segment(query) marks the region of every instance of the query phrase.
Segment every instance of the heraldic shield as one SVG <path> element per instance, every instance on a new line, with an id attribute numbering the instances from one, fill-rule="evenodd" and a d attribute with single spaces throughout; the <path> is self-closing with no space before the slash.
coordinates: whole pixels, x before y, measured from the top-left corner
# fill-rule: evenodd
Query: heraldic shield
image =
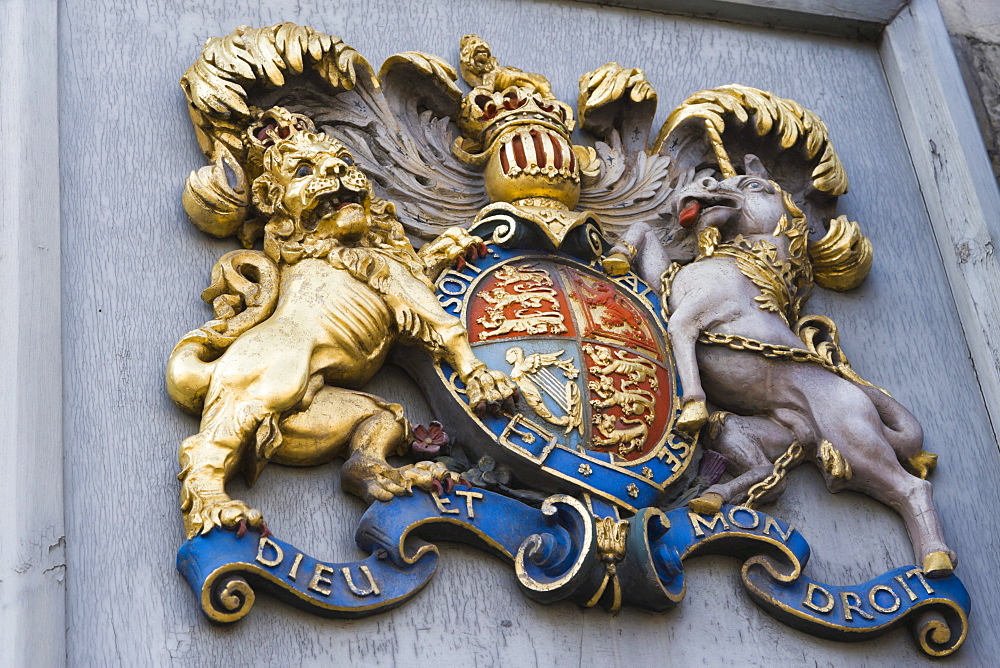
<path id="1" fill-rule="evenodd" d="M 666 487 L 679 478 L 691 462 L 694 451 L 692 436 L 673 430 L 680 410 L 677 377 L 656 293 L 632 272 L 611 278 L 595 262 L 587 263 L 568 255 L 527 249 L 509 250 L 491 244 L 484 257 L 444 273 L 437 281 L 437 293 L 442 306 L 465 323 L 473 350 L 490 368 L 502 370 L 518 385 L 519 397 L 511 414 L 478 415 L 469 404 L 462 384 L 448 363 L 434 365 L 434 379 L 442 383 L 457 410 L 441 407 L 443 418 L 469 448 L 509 466 L 518 478 L 535 486 L 573 493 L 588 493 L 629 511 L 656 505 Z M 441 393 L 424 384 L 429 397 Z"/>
<path id="2" fill-rule="evenodd" d="M 219 258 L 202 298 L 213 306 L 213 319 L 182 337 L 167 361 L 167 390 L 178 407 L 201 418 L 199 431 L 180 444 L 180 508 L 187 536 L 176 562 L 211 621 L 229 623 L 248 615 L 259 590 L 325 617 L 359 617 L 385 611 L 415 596 L 433 577 L 440 552 L 431 540 L 465 541 L 511 564 L 518 588 L 537 601 L 665 612 L 683 600 L 685 558 L 718 553 L 742 559 L 741 580 L 754 601 L 775 618 L 818 637 L 858 641 L 909 624 L 927 655 L 954 653 L 966 638 L 970 602 L 943 534 L 927 478 L 936 464 L 914 417 L 888 394 L 859 377 L 844 356 L 833 320 L 801 311 L 814 285 L 844 291 L 860 285 L 872 263 L 872 247 L 858 224 L 832 214 L 848 180 L 821 119 L 795 102 L 737 84 L 696 93 L 671 113 L 652 145 L 648 142 L 657 96 L 641 70 L 609 63 L 581 77 L 577 115 L 594 146 L 574 144 L 575 110 L 555 97 L 545 76 L 500 65 L 485 41 L 471 34 L 460 41 L 460 72 L 436 55 L 401 52 L 376 70 L 340 39 L 287 23 L 211 39 L 182 80 L 197 138 L 209 164 L 189 174 L 183 208 L 199 230 L 244 244 Z M 805 573 L 810 548 L 797 529 L 758 508 L 780 496 L 790 470 L 806 460 L 818 466 L 830 491 L 856 489 L 894 508 L 908 529 L 916 563 L 843 587 L 814 580 Z M 308 467 L 342 458 L 342 488 L 369 504 L 354 537 L 368 558 L 340 564 L 318 560 L 270 533 L 263 512 L 229 496 L 226 483 L 240 472 L 251 485 L 270 463 Z M 426 426 L 409 423 L 406 408 L 367 393 L 364 386 L 388 360 L 409 371 L 438 419 Z"/>

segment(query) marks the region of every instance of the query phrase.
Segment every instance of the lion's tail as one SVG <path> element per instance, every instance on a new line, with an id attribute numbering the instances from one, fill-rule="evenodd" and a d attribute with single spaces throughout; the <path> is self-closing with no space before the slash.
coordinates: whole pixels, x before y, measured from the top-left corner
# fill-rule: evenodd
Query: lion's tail
<path id="1" fill-rule="evenodd" d="M 168 393 L 176 405 L 186 412 L 200 414 L 215 365 L 215 360 L 242 334 L 263 321 L 273 313 L 278 299 L 280 275 L 277 265 L 258 250 L 238 250 L 226 254 L 217 261 L 212 271 L 212 284 L 202 293 L 202 299 L 213 305 L 215 318 L 200 328 L 185 335 L 172 351 L 167 363 L 166 378 Z"/>
<path id="2" fill-rule="evenodd" d="M 167 392 L 176 405 L 186 412 L 193 414 L 200 415 L 203 407 L 205 396 L 215 368 L 215 361 L 211 357 L 218 357 L 218 353 L 213 355 L 209 341 L 219 335 L 203 328 L 190 332 L 184 336 L 171 353 L 167 363 L 166 374 Z"/>

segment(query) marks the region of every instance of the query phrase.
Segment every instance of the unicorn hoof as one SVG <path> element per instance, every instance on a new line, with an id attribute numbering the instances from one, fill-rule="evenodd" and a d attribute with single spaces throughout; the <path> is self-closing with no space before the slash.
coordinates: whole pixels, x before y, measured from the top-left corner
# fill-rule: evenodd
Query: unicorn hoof
<path id="1" fill-rule="evenodd" d="M 705 401 L 689 401 L 684 406 L 676 424 L 677 428 L 686 433 L 693 435 L 708 421 L 709 417 Z"/>
<path id="2" fill-rule="evenodd" d="M 948 577 L 953 573 L 955 568 L 952 560 L 948 553 L 943 551 L 930 552 L 924 559 L 922 569 L 926 577 L 934 579 L 938 579 Z"/>
<path id="3" fill-rule="evenodd" d="M 907 459 L 903 464 L 907 471 L 913 475 L 922 479 L 927 479 L 930 474 L 935 470 L 937 464 L 938 456 L 922 449 L 918 454 L 913 457 Z"/>
<path id="4" fill-rule="evenodd" d="M 715 514 L 720 510 L 724 500 L 720 494 L 712 492 L 708 492 L 689 501 L 688 504 L 689 509 L 699 514 Z"/>

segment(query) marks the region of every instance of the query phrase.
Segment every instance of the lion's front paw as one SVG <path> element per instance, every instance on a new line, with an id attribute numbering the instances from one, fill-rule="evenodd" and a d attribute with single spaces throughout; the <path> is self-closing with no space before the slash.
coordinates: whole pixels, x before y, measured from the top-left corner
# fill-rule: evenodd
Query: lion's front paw
<path id="1" fill-rule="evenodd" d="M 199 534 L 205 534 L 216 527 L 232 529 L 243 529 L 247 526 L 257 529 L 263 528 L 264 524 L 262 514 L 259 510 L 251 508 L 244 502 L 227 498 L 216 500 L 205 500 L 190 511 L 184 519 L 189 537 Z"/>
<path id="2" fill-rule="evenodd" d="M 426 273 L 433 280 L 445 269 L 454 265 L 464 266 L 465 259 L 475 260 L 487 253 L 486 245 L 480 237 L 472 235 L 465 229 L 458 227 L 453 227 L 448 229 L 440 236 L 422 247 L 418 253 L 426 269 Z"/>
<path id="3" fill-rule="evenodd" d="M 358 483 L 359 494 L 368 504 L 378 501 L 388 501 L 397 496 L 403 496 L 412 494 L 412 482 L 397 474 L 394 469 L 390 469 L 384 473 L 379 473 Z"/>
<path id="4" fill-rule="evenodd" d="M 414 464 L 402 467 L 398 470 L 403 478 L 410 481 L 412 485 L 428 491 L 433 488 L 436 481 L 450 483 L 457 482 L 458 476 L 441 463 L 430 461 L 422 461 Z"/>
<path id="5" fill-rule="evenodd" d="M 436 462 L 424 461 L 398 468 L 394 468 L 387 463 L 373 459 L 352 457 L 346 462 L 341 474 L 345 489 L 359 496 L 369 503 L 376 501 L 388 501 L 397 496 L 411 495 L 413 486 L 430 491 L 435 481 L 454 480 L 454 475 L 442 464 Z"/>
<path id="6" fill-rule="evenodd" d="M 488 406 L 499 406 L 500 403 L 512 398 L 517 391 L 517 387 L 504 373 L 483 367 L 475 371 L 465 380 L 467 397 L 474 410 L 481 411 Z"/>

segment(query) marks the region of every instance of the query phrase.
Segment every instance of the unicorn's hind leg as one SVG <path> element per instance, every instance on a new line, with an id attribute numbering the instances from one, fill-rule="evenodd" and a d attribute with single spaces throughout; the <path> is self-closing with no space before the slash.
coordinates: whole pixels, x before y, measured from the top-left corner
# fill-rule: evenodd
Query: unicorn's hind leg
<path id="1" fill-rule="evenodd" d="M 931 483 L 907 472 L 899 461 L 895 449 L 883 435 L 883 424 L 876 409 L 863 392 L 853 386 L 845 384 L 822 397 L 826 406 L 837 406 L 835 415 L 823 410 L 814 415 L 821 437 L 816 451 L 817 461 L 831 490 L 848 489 L 862 492 L 892 508 L 900 515 L 907 529 L 917 561 L 930 577 L 945 577 L 953 571 L 958 556 L 946 545 L 939 516 L 934 503 Z"/>
<path id="2" fill-rule="evenodd" d="M 925 479 L 931 474 L 936 467 L 938 456 L 923 449 L 923 431 L 917 419 L 905 407 L 875 387 L 862 385 L 857 385 L 868 397 L 874 405 L 884 426 L 883 434 L 894 450 L 900 462 L 907 471 L 916 476 Z"/>
<path id="3" fill-rule="evenodd" d="M 932 484 L 928 481 L 909 474 L 894 458 L 871 458 L 863 456 L 852 460 L 852 478 L 844 487 L 863 492 L 892 508 L 901 516 L 907 529 L 917 561 L 923 568 L 928 577 L 944 577 L 951 574 L 957 562 L 957 554 L 946 545 L 939 516 L 934 503 Z"/>
<path id="4" fill-rule="evenodd" d="M 729 413 L 716 413 L 707 428 L 703 430 L 705 447 L 717 451 L 730 460 L 726 470 L 733 476 L 731 480 L 711 486 L 700 496 L 688 503 L 689 507 L 697 513 L 714 513 L 724 504 L 744 499 L 748 490 L 768 477 L 773 471 L 772 461 L 795 439 L 791 431 L 768 418 L 740 416 Z M 757 501 L 764 502 L 775 500 L 785 489 L 785 480 L 781 479 Z"/>

